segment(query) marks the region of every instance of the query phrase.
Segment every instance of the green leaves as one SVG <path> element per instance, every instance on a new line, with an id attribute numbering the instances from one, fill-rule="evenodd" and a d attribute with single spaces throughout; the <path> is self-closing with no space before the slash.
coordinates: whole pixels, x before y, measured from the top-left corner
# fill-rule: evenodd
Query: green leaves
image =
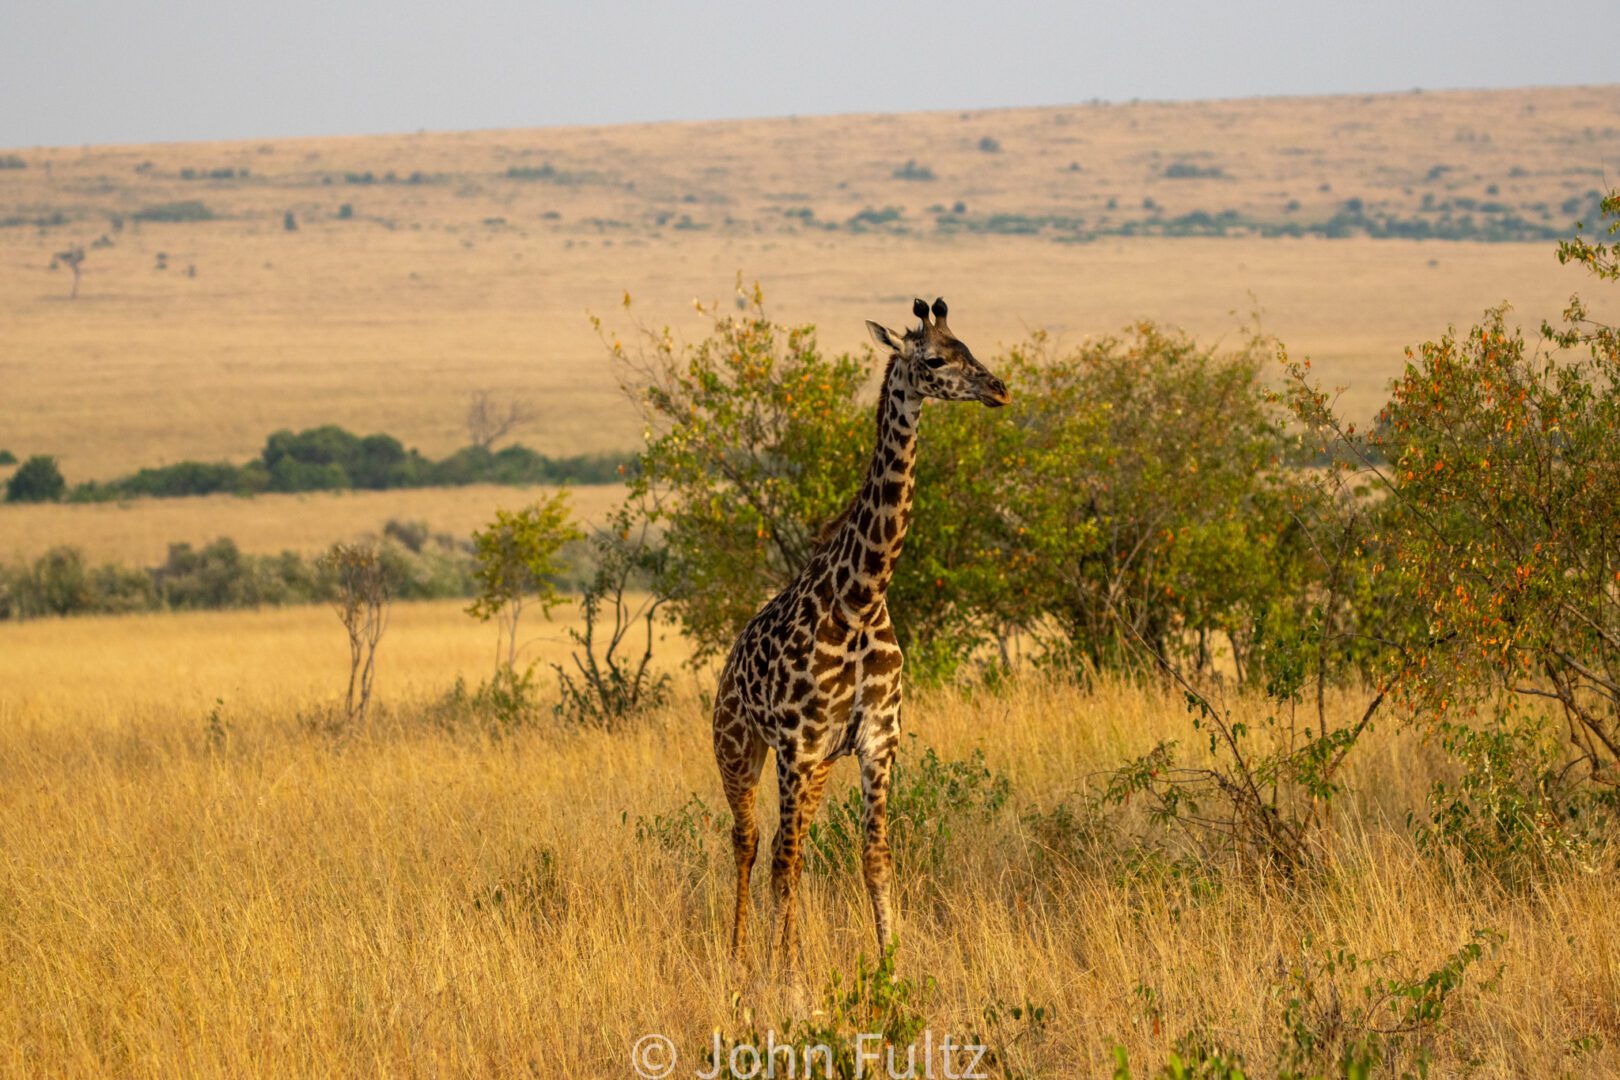
<path id="1" fill-rule="evenodd" d="M 1182 335 L 1144 324 L 1061 355 L 1039 334 L 987 364 L 1012 387 L 1014 404 L 1001 410 L 930 403 L 922 419 L 913 528 L 888 593 L 912 677 L 946 677 L 969 660 L 1005 653 L 1014 634 L 1037 634 L 1063 662 L 1123 663 L 1136 632 L 1200 665 L 1214 664 L 1217 647 L 1248 663 L 1255 621 L 1291 599 L 1310 575 L 1305 542 L 1289 526 L 1289 512 L 1303 499 L 1292 477 L 1274 467 L 1285 446 L 1259 386 L 1259 341 L 1231 355 L 1201 347 Z M 710 313 L 710 335 L 693 345 L 678 346 L 669 331 L 638 330 L 630 347 L 608 338 L 626 389 L 644 408 L 647 438 L 635 472 L 632 505 L 661 528 L 668 552 L 657 586 L 703 658 L 726 650 L 743 623 L 809 559 L 819 527 L 841 511 L 860 484 L 875 441 L 867 363 L 849 356 L 824 357 L 810 327 L 790 327 L 767 319 L 757 290 L 739 293 L 737 314 Z"/>
<path id="2" fill-rule="evenodd" d="M 518 512 L 498 510 L 493 523 L 473 535 L 477 597 L 467 610 L 482 622 L 498 616 L 501 620 L 501 636 L 505 643 L 504 656 L 499 662 L 512 669 L 518 653 L 517 628 L 523 609 L 532 600 L 548 617 L 551 609 L 566 601 L 555 585 L 563 568 L 557 556 L 565 543 L 584 537 L 569 519 L 566 491 L 561 491 Z"/>
<path id="3" fill-rule="evenodd" d="M 553 583 L 563 568 L 556 556 L 566 542 L 584 537 L 569 519 L 567 491 L 559 491 L 549 498 L 518 511 L 497 510 L 493 523 L 473 536 L 476 565 L 475 578 L 480 593 L 468 610 L 470 614 L 486 622 L 509 605 L 532 596 L 545 613 L 565 601 Z"/>

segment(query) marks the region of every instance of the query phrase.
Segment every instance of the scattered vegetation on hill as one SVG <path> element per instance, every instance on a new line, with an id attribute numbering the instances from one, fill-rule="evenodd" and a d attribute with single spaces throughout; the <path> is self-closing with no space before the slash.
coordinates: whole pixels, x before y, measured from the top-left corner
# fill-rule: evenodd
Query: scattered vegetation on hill
<path id="1" fill-rule="evenodd" d="M 921 165 L 913 159 L 909 159 L 904 163 L 895 169 L 892 174 L 894 178 L 908 181 L 929 182 L 936 180 L 937 176 L 932 168 L 926 165 Z"/>
<path id="2" fill-rule="evenodd" d="M 136 211 L 132 214 L 134 220 L 144 222 L 192 222 L 212 220 L 215 216 L 212 210 L 204 203 L 193 199 L 152 205 Z"/>

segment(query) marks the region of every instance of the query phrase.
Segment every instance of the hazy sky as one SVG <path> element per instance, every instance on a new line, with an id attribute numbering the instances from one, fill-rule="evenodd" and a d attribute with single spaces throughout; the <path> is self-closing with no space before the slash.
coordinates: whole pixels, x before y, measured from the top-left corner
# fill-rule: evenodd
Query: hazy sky
<path id="1" fill-rule="evenodd" d="M 1092 99 L 1172 99 L 1620 81 L 1616 0 L 1434 2 L 1430 0 L 1251 0 L 1037 4 L 1000 0 L 732 2 L 529 2 L 286 0 L 0 0 L 0 147 L 476 128 L 1073 103 Z"/>

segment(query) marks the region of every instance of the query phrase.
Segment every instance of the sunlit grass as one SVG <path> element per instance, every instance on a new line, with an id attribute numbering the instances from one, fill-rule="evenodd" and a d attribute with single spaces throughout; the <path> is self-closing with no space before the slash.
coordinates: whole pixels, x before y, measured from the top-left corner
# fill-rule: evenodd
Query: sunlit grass
<path id="1" fill-rule="evenodd" d="M 788 1007 L 768 981 L 730 969 L 724 942 L 732 875 L 725 814 L 691 816 L 693 839 L 669 846 L 637 838 L 637 820 L 680 816 L 693 794 L 718 811 L 701 678 L 680 674 L 670 706 L 618 735 L 544 725 L 504 736 L 435 722 L 432 704 L 459 674 L 476 681 L 493 663 L 493 633 L 445 603 L 398 607 L 381 655 L 378 719 L 369 730 L 338 738 L 308 730 L 299 715 L 338 697 L 344 657 L 340 627 L 327 609 L 47 621 L 0 627 L 0 1067 L 17 1074 L 524 1073 L 552 1076 L 625 1076 L 634 1038 L 659 1030 L 693 1053 L 715 1026 L 736 1030 L 744 1006 L 770 1024 Z M 901 974 L 938 980 L 927 1014 L 935 1030 L 978 1030 L 990 1001 L 1049 1003 L 1058 1011 L 1043 1037 L 1020 1046 L 1022 1059 L 1057 1077 L 1104 1074 L 1118 1042 L 1144 1072 L 1186 1031 L 1215 1031 L 1265 1075 L 1280 1032 L 1277 967 L 1339 943 L 1407 975 L 1430 971 L 1481 926 L 1507 935 L 1499 959 L 1471 972 L 1434 1033 L 1432 1075 L 1594 1075 L 1612 1068 L 1620 1041 L 1620 921 L 1608 877 L 1571 876 L 1514 896 L 1416 856 L 1398 817 L 1420 801 L 1438 759 L 1414 737 L 1382 730 L 1354 770 L 1332 857 L 1320 875 L 1296 883 L 1236 872 L 1191 879 L 1058 849 L 1035 817 L 1064 802 L 1081 809 L 1103 770 L 1163 737 L 1188 738 L 1187 716 L 1175 696 L 1106 681 L 1090 691 L 1032 680 L 995 695 L 939 691 L 914 695 L 907 728 L 948 759 L 983 750 L 988 767 L 1010 778 L 1012 805 L 991 817 L 956 820 L 942 866 L 901 868 Z M 858 879 L 805 875 L 805 953 L 813 981 L 871 951 L 869 914 Z M 560 658 L 561 617 L 533 651 Z M 766 909 L 763 868 L 756 870 L 757 941 Z M 828 798 L 842 798 L 855 770 L 842 766 Z"/>

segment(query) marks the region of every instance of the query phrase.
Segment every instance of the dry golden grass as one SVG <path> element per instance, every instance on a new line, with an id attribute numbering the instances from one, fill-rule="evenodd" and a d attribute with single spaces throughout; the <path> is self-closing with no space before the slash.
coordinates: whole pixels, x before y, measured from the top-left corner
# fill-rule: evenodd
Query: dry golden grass
<path id="1" fill-rule="evenodd" d="M 291 550 L 307 555 L 322 551 L 334 542 L 379 532 L 388 520 L 426 521 L 432 530 L 464 538 L 491 521 L 496 508 L 514 509 L 550 495 L 554 488 L 474 485 L 468 487 L 346 492 L 128 500 L 122 503 L 9 505 L 1 509 L 0 560 L 33 558 L 57 545 L 76 545 L 94 562 L 117 562 L 132 566 L 154 566 L 164 561 L 170 543 L 183 541 L 198 545 L 229 536 L 245 553 L 270 554 Z M 624 495 L 616 485 L 586 485 L 569 488 L 573 517 L 586 523 L 598 522 Z"/>
<path id="2" fill-rule="evenodd" d="M 667 1032 L 685 1055 L 684 1076 L 715 1026 L 740 1034 L 737 1000 L 770 1026 L 787 1006 L 769 984 L 728 969 L 724 940 L 731 873 L 723 820 L 696 830 L 703 847 L 671 850 L 637 839 L 636 819 L 676 813 L 692 794 L 719 805 L 698 681 L 682 675 L 674 704 L 643 726 L 620 734 L 537 729 L 499 740 L 428 723 L 424 706 L 460 672 L 476 677 L 489 661 L 493 635 L 446 604 L 400 608 L 383 648 L 379 693 L 387 714 L 372 731 L 341 742 L 307 732 L 296 717 L 335 698 L 343 653 L 335 618 L 324 609 L 0 625 L 0 1071 L 18 1075 L 502 1074 L 622 1077 L 638 1035 Z M 1199 883 L 1061 856 L 1023 815 L 1076 799 L 1100 770 L 1166 736 L 1187 738 L 1186 714 L 1173 697 L 1112 684 L 1090 693 L 1029 681 L 998 697 L 919 694 L 907 718 L 920 743 L 955 759 L 977 749 L 1012 782 L 1013 808 L 988 820 L 959 820 L 943 866 L 901 874 L 902 974 L 939 980 L 926 1012 L 936 1033 L 983 1030 L 982 1009 L 995 998 L 1057 1006 L 1045 1037 L 1016 1046 L 1020 1061 L 1050 1076 L 1108 1075 L 1116 1042 L 1144 1074 L 1179 1034 L 1199 1028 L 1250 1054 L 1251 1075 L 1266 1075 L 1281 1029 L 1276 967 L 1342 944 L 1366 957 L 1398 953 L 1381 972 L 1427 973 L 1482 926 L 1505 933 L 1499 981 L 1483 986 L 1494 964 L 1472 968 L 1434 1032 L 1432 1076 L 1610 1075 L 1620 1063 L 1620 918 L 1609 877 L 1567 877 L 1512 895 L 1417 857 L 1394 820 L 1420 797 L 1437 763 L 1413 738 L 1383 732 L 1359 766 L 1333 858 L 1322 875 L 1295 884 L 1234 873 Z M 869 915 L 857 881 L 806 874 L 804 923 L 809 971 L 849 970 L 869 945 Z M 516 915 L 474 903 L 495 885 L 516 883 L 544 850 L 555 860 Z M 224 740 L 209 740 L 205 715 L 221 696 Z M 1347 1006 L 1355 1004 L 1360 975 L 1337 977 Z M 1151 988 L 1163 1011 L 1155 1021 L 1137 987 Z M 836 770 L 835 800 L 852 780 L 848 765 Z"/>
<path id="3" fill-rule="evenodd" d="M 1532 320 L 1557 311 L 1578 283 L 1554 264 L 1548 245 L 1340 240 L 1112 240 L 1069 246 L 1042 236 L 939 234 L 930 207 L 965 203 L 969 212 L 1141 220 L 1149 197 L 1171 215 L 1232 209 L 1262 220 L 1322 221 L 1347 198 L 1408 217 L 1426 196 L 1501 201 L 1532 221 L 1567 226 L 1561 203 L 1600 187 L 1613 161 L 1620 87 L 1600 87 L 1085 107 L 255 142 L 23 150 L 29 168 L 0 171 L 0 220 L 65 217 L 65 225 L 0 227 L 0 440 L 17 454 L 55 453 L 71 480 L 107 478 L 141 464 L 251 457 L 272 429 L 334 422 L 362 432 L 387 431 L 433 455 L 458 447 L 466 395 L 480 386 L 533 396 L 542 420 L 525 438 L 548 453 L 625 448 L 637 440 L 636 418 L 620 401 L 585 310 L 610 311 L 627 288 L 647 321 L 701 334 L 690 299 L 724 297 L 737 270 L 764 281 L 779 316 L 818 324 L 830 349 L 860 348 L 864 318 L 900 319 L 912 294 L 949 295 L 958 328 L 983 356 L 1041 326 L 1072 339 L 1109 332 L 1143 315 L 1170 321 L 1206 337 L 1227 333 L 1258 302 L 1272 331 L 1352 391 L 1352 411 L 1370 411 L 1405 347 L 1508 298 Z M 890 205 L 903 210 L 903 234 L 828 232 L 784 213 L 806 207 L 827 223 Z M 69 303 L 67 273 L 47 274 L 52 253 L 106 234 L 114 246 L 90 249 L 80 298 Z M 143 206 L 200 199 L 220 217 L 201 223 L 134 222 Z M 1164 169 L 1177 160 L 1225 170 L 1223 179 L 1166 179 Z M 551 164 L 571 182 L 508 179 L 507 169 Z M 248 169 L 245 179 L 183 180 L 181 170 Z M 934 170 L 931 183 L 894 177 L 907 158 Z M 347 173 L 366 173 L 398 183 L 347 184 Z M 977 149 L 985 135 L 1000 141 L 998 154 Z"/>

